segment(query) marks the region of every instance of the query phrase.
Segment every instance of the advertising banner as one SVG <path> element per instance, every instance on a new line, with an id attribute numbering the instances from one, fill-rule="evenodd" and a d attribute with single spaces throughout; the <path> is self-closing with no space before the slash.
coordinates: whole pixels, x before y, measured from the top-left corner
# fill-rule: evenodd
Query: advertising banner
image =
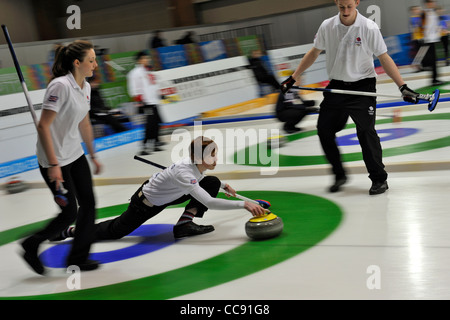
<path id="1" fill-rule="evenodd" d="M 273 50 L 268 50 L 268 55 L 273 68 L 274 68 L 273 72 L 278 81 L 281 82 L 291 75 L 293 73 L 303 57 L 312 47 L 313 44 L 306 44 L 308 45 L 303 45 L 279 49 Z M 303 74 L 302 81 L 302 85 L 306 85 L 318 83 L 329 80 L 328 79 L 326 68 L 325 53 L 323 51 L 312 66 Z"/>
<path id="2" fill-rule="evenodd" d="M 0 69 L 0 95 L 4 95 L 22 92 L 22 88 L 15 67 L 7 68 Z M 38 88 L 33 88 L 32 83 L 27 75 L 28 75 L 29 67 L 27 66 L 21 66 L 22 73 L 23 73 L 26 85 L 29 90 L 40 89 Z"/>
<path id="3" fill-rule="evenodd" d="M 46 88 L 52 77 L 51 65 L 47 63 L 42 64 L 34 64 L 25 69 L 27 73 L 23 76 L 30 81 L 27 84 L 31 85 L 27 89 L 32 90 L 42 89 Z"/>
<path id="4" fill-rule="evenodd" d="M 390 36 L 384 38 L 386 45 L 388 49 L 388 53 L 398 66 L 409 65 L 411 64 L 414 57 L 411 54 L 411 45 L 410 34 L 402 34 L 400 35 Z M 377 58 L 375 61 L 375 66 L 380 66 L 379 60 Z"/>
<path id="5" fill-rule="evenodd" d="M 248 61 L 245 57 L 236 57 L 209 62 L 173 69 L 158 71 L 157 74 L 162 92 L 167 98 L 164 103 L 159 109 L 165 122 L 172 122 L 197 116 L 203 112 L 246 101 L 258 98 L 258 86 L 251 70 L 247 69 Z"/>
<path id="6" fill-rule="evenodd" d="M 189 65 L 187 56 L 183 45 L 175 45 L 172 46 L 157 48 L 162 69 L 169 69 L 181 67 Z"/>
<path id="7" fill-rule="evenodd" d="M 207 62 L 222 59 L 227 58 L 227 54 L 225 46 L 223 41 L 221 40 L 215 40 L 211 41 L 202 42 L 199 44 L 203 57 L 204 61 Z"/>
<path id="8" fill-rule="evenodd" d="M 102 56 L 103 62 L 95 72 L 101 74 L 102 78 L 102 83 L 109 82 L 122 81 L 126 81 L 126 76 L 129 71 L 134 68 L 136 61 L 135 57 L 138 51 L 133 51 L 129 52 L 110 54 Z"/>
<path id="9" fill-rule="evenodd" d="M 186 44 L 185 43 L 184 48 L 188 61 L 188 65 L 190 65 L 205 62 L 200 48 L 198 44 L 196 43 L 189 43 L 191 44 Z"/>
<path id="10" fill-rule="evenodd" d="M 253 50 L 262 50 L 259 39 L 256 35 L 251 35 L 249 36 L 238 37 L 237 40 L 239 46 L 240 52 L 241 55 L 246 56 L 250 56 Z"/>

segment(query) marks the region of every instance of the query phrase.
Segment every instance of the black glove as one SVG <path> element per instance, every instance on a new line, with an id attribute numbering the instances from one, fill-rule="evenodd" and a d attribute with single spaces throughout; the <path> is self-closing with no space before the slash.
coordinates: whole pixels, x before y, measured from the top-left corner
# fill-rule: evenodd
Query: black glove
<path id="1" fill-rule="evenodd" d="M 290 76 L 289 77 L 281 83 L 280 88 L 281 92 L 284 94 L 295 84 L 296 80 Z"/>
<path id="2" fill-rule="evenodd" d="M 405 84 L 399 88 L 399 89 L 402 95 L 403 100 L 406 102 L 413 103 L 417 104 L 419 101 L 419 93 L 416 92 L 412 90 Z"/>

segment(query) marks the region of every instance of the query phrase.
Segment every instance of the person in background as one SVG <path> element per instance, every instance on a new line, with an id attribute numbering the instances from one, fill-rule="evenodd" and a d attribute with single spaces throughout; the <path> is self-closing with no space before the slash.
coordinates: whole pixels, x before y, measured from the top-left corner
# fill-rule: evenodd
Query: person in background
<path id="1" fill-rule="evenodd" d="M 436 10 L 436 1 L 432 0 L 425 0 L 425 7 L 422 14 L 422 19 L 424 34 L 424 43 L 423 45 L 426 50 L 426 53 L 423 58 L 424 60 L 423 64 L 431 67 L 432 71 L 432 80 L 431 85 L 436 86 L 443 84 L 443 82 L 438 79 L 437 61 L 436 48 L 436 44 L 440 42 L 441 38 L 440 23 L 438 14 Z"/>
<path id="2" fill-rule="evenodd" d="M 91 122 L 109 125 L 113 129 L 115 133 L 119 133 L 127 130 L 125 126 L 113 115 L 110 112 L 110 108 L 106 106 L 99 90 L 100 84 L 99 78 L 94 75 L 94 76 L 88 79 L 91 86 L 91 107 L 89 112 L 90 116 Z"/>
<path id="3" fill-rule="evenodd" d="M 160 30 L 155 30 L 154 33 L 153 37 L 150 40 L 150 49 L 155 49 L 160 47 L 164 47 L 166 46 L 166 42 L 165 41 L 162 37 L 162 31 Z"/>
<path id="4" fill-rule="evenodd" d="M 314 107 L 316 101 L 312 100 L 305 100 L 301 98 L 300 90 L 296 89 L 290 89 L 284 94 L 280 94 L 277 100 L 275 108 L 275 114 L 278 120 L 284 123 L 283 130 L 288 134 L 292 134 L 301 131 L 301 128 L 295 126 L 307 115 L 319 111 L 318 107 Z"/>
<path id="5" fill-rule="evenodd" d="M 158 108 L 161 98 L 160 90 L 155 73 L 151 73 L 151 57 L 144 51 L 139 51 L 136 56 L 136 65 L 127 75 L 127 81 L 128 93 L 137 104 L 140 112 L 146 115 L 146 122 L 144 138 L 142 142 L 142 148 L 139 155 L 150 155 L 152 152 L 161 151 L 160 147 L 165 143 L 160 142 L 159 137 L 160 125 L 162 121 L 159 115 Z"/>
<path id="6" fill-rule="evenodd" d="M 96 157 L 93 142 L 93 133 L 89 115 L 91 91 L 90 85 L 85 79 L 92 76 L 97 65 L 95 52 L 92 43 L 78 39 L 67 46 L 61 46 L 56 49 L 55 56 L 55 61 L 52 69 L 53 77 L 46 90 L 42 107 L 42 111 L 38 125 L 37 157 L 40 171 L 52 194 L 56 196 L 65 188 L 65 201 L 57 202 L 62 211 L 42 229 L 24 240 L 21 245 L 24 250 L 23 257 L 36 273 L 41 274 L 46 273 L 44 267 L 38 256 L 39 245 L 44 241 L 53 238 L 75 221 L 77 229 L 67 261 L 67 266 L 76 265 L 82 270 L 92 270 L 98 268 L 98 263 L 89 259 L 90 248 L 94 238 L 93 233 L 96 214 L 95 200 L 90 167 L 81 144 L 83 140 L 91 157 L 95 174 L 100 174 L 102 166 Z"/>
<path id="7" fill-rule="evenodd" d="M 409 8 L 410 15 L 409 26 L 409 31 L 411 39 L 411 45 L 410 56 L 413 60 L 415 58 L 420 48 L 423 41 L 422 15 L 422 8 L 416 5 Z M 419 67 L 417 71 L 421 71 L 422 67 Z"/>
<path id="8" fill-rule="evenodd" d="M 248 58 L 249 62 L 249 66 L 248 68 L 252 70 L 255 77 L 258 83 L 270 85 L 274 91 L 278 91 L 280 89 L 280 85 L 276 79 L 272 74 L 268 72 L 261 57 L 262 57 L 262 53 L 260 49 L 252 50 L 250 58 Z"/>
<path id="9" fill-rule="evenodd" d="M 441 41 L 444 51 L 445 66 L 449 66 L 450 65 L 449 56 L 449 38 L 448 40 L 449 33 L 449 29 L 448 31 L 450 20 L 450 16 L 446 14 L 444 8 L 440 7 L 438 7 L 437 12 L 439 16 L 441 33 Z"/>
<path id="10" fill-rule="evenodd" d="M 187 31 L 183 37 L 177 40 L 176 39 L 176 44 L 181 45 L 193 43 L 195 43 L 194 39 L 193 38 L 195 35 L 196 34 L 192 31 Z"/>

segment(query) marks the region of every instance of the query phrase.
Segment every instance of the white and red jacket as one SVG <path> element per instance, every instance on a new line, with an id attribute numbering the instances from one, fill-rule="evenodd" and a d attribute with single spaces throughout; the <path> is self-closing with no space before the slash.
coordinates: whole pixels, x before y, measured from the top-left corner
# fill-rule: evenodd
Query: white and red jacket
<path id="1" fill-rule="evenodd" d="M 147 69 L 144 65 L 137 64 L 127 75 L 127 83 L 128 93 L 133 99 L 135 101 L 144 103 L 146 105 L 155 105 L 159 104 L 161 95 L 160 90 L 155 74 Z"/>

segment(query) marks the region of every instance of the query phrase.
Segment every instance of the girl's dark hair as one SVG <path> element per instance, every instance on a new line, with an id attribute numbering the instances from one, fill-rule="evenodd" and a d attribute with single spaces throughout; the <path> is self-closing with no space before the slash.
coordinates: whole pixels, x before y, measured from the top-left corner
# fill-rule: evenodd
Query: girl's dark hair
<path id="1" fill-rule="evenodd" d="M 191 141 L 190 148 L 190 157 L 193 163 L 197 164 L 202 162 L 203 159 L 208 156 L 212 154 L 213 151 L 217 149 L 217 146 L 213 140 L 209 138 L 202 136 L 198 136 L 198 137 Z"/>
<path id="2" fill-rule="evenodd" d="M 93 44 L 91 42 L 83 40 L 77 40 L 66 46 L 58 46 L 55 51 L 55 60 L 52 69 L 53 79 L 57 77 L 63 76 L 73 71 L 73 62 L 77 59 L 81 62 L 83 61 L 86 55 L 87 51 L 94 48 Z"/>

